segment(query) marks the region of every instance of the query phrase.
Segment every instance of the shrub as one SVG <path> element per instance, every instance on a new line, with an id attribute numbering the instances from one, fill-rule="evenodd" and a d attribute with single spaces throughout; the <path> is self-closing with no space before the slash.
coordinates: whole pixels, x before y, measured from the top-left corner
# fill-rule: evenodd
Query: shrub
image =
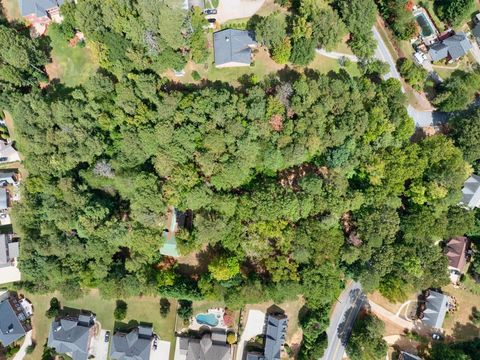
<path id="1" fill-rule="evenodd" d="M 50 301 L 50 307 L 46 312 L 46 314 L 45 314 L 47 318 L 53 318 L 57 316 L 58 316 L 60 309 L 61 308 L 59 300 L 55 297 L 52 297 Z"/>
<path id="2" fill-rule="evenodd" d="M 116 303 L 116 307 L 114 311 L 114 317 L 115 319 L 120 321 L 125 319 L 127 314 L 127 310 L 128 306 L 126 302 L 122 300 L 117 300 Z"/>
<path id="3" fill-rule="evenodd" d="M 177 311 L 178 316 L 183 319 L 186 320 L 188 320 L 193 314 L 192 301 L 186 300 L 179 300 L 179 304 L 180 306 Z"/>
<path id="4" fill-rule="evenodd" d="M 283 64 L 287 63 L 290 57 L 292 48 L 290 40 L 287 36 L 283 41 L 283 42 L 276 46 L 273 50 L 272 55 L 272 59 L 279 64 Z"/>
<path id="5" fill-rule="evenodd" d="M 227 343 L 231 345 L 233 345 L 236 341 L 236 337 L 235 333 L 231 332 L 230 331 L 227 335 Z"/>
<path id="6" fill-rule="evenodd" d="M 194 70 L 191 75 L 193 79 L 193 80 L 197 81 L 201 80 L 201 75 L 197 72 L 199 71 Z"/>
<path id="7" fill-rule="evenodd" d="M 171 304 L 167 298 L 161 298 L 160 301 L 160 313 L 163 318 L 165 318 L 167 315 L 169 313 Z"/>

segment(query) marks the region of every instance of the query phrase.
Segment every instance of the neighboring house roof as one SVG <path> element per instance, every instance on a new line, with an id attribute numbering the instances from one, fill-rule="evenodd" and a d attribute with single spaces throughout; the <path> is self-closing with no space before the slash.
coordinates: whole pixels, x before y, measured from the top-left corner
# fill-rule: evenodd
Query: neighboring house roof
<path id="1" fill-rule="evenodd" d="M 0 188 L 0 210 L 4 210 L 8 209 L 8 193 L 6 188 Z"/>
<path id="2" fill-rule="evenodd" d="M 11 236 L 7 234 L 0 234 L 0 266 L 8 264 L 13 258 L 18 257 L 19 251 L 18 242 L 11 242 Z"/>
<path id="3" fill-rule="evenodd" d="M 415 355 L 402 351 L 400 354 L 399 359 L 400 360 L 421 360 L 423 359 Z"/>
<path id="4" fill-rule="evenodd" d="M 282 314 L 278 315 L 268 315 L 267 320 L 266 336 L 264 354 L 266 360 L 279 360 L 280 356 L 281 348 L 285 341 L 286 331 L 287 331 L 288 319 L 286 315 Z"/>
<path id="5" fill-rule="evenodd" d="M 114 334 L 110 351 L 110 358 L 117 360 L 147 360 L 150 358 L 150 354 L 153 331 L 152 327 L 141 326 L 131 330 L 129 333 L 118 332 Z"/>
<path id="6" fill-rule="evenodd" d="M 0 171 L 0 183 L 2 182 L 6 182 L 10 184 L 14 184 L 15 182 L 14 177 L 15 179 L 16 173 L 13 171 Z"/>
<path id="7" fill-rule="evenodd" d="M 8 298 L 0 302 L 0 343 L 5 347 L 11 344 L 19 339 L 25 335 L 25 330 L 21 323 Z"/>
<path id="8" fill-rule="evenodd" d="M 19 7 L 21 15 L 25 17 L 26 16 L 34 14 L 38 17 L 48 16 L 47 10 L 58 7 L 63 4 L 65 0 L 19 0 Z"/>
<path id="9" fill-rule="evenodd" d="M 466 181 L 462 190 L 463 197 L 460 203 L 472 209 L 475 208 L 480 207 L 480 176 L 472 175 Z"/>
<path id="10" fill-rule="evenodd" d="M 437 43 L 433 45 L 432 45 L 429 50 L 429 54 L 434 62 L 439 61 L 448 57 L 448 46 L 442 43 Z"/>
<path id="11" fill-rule="evenodd" d="M 18 152 L 14 149 L 12 145 L 7 143 L 3 141 L 0 141 L 0 162 L 12 162 L 19 161 L 20 159 Z"/>
<path id="12" fill-rule="evenodd" d="M 254 39 L 254 35 L 252 32 L 244 30 L 226 29 L 214 33 L 214 60 L 216 67 L 230 63 L 245 64 L 251 64 L 251 50 L 250 46 L 257 45 Z"/>
<path id="13" fill-rule="evenodd" d="M 94 318 L 92 313 L 88 316 L 84 317 L 84 316 L 64 318 L 52 321 L 48 339 L 48 346 L 54 348 L 58 353 L 65 354 L 65 353 L 70 354 L 73 360 L 87 360 L 91 334 L 90 330 L 94 324 Z M 84 321 L 88 319 L 88 322 Z"/>
<path id="14" fill-rule="evenodd" d="M 433 291 L 429 291 L 429 295 L 426 299 L 426 308 L 423 313 L 422 322 L 426 325 L 431 327 L 435 329 L 441 329 L 448 309 L 449 296 Z"/>
<path id="15" fill-rule="evenodd" d="M 265 360 L 265 356 L 263 354 L 256 352 L 248 352 L 246 358 L 246 360 Z"/>
<path id="16" fill-rule="evenodd" d="M 458 269 L 461 273 L 466 263 L 466 255 L 468 243 L 468 239 L 465 237 L 457 237 L 451 239 L 448 243 L 446 247 L 445 252 L 449 262 L 449 266 L 453 268 Z"/>
<path id="17" fill-rule="evenodd" d="M 447 38 L 442 42 L 448 46 L 448 52 L 453 61 L 467 54 L 470 49 L 472 49 L 472 45 L 468 38 L 467 38 L 465 33 L 459 32 L 454 35 Z"/>
<path id="18" fill-rule="evenodd" d="M 228 360 L 231 358 L 230 353 L 231 348 L 229 344 L 222 342 L 218 342 L 212 339 L 212 335 L 209 333 L 205 333 L 201 339 L 189 338 L 180 338 L 180 352 L 186 355 L 186 360 Z"/>
<path id="19" fill-rule="evenodd" d="M 473 29 L 472 30 L 473 35 L 478 39 L 480 39 L 480 23 L 477 23 Z"/>

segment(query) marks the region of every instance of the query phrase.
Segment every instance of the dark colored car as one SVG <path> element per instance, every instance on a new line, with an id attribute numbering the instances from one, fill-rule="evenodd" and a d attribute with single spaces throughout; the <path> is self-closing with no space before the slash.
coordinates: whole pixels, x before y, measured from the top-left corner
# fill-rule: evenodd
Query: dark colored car
<path id="1" fill-rule="evenodd" d="M 204 12 L 205 15 L 213 15 L 217 14 L 217 9 L 205 9 Z"/>
<path id="2" fill-rule="evenodd" d="M 214 18 L 210 18 L 206 20 L 210 23 L 215 23 L 216 21 L 216 19 Z"/>
<path id="3" fill-rule="evenodd" d="M 109 342 L 110 336 L 110 331 L 106 331 L 104 340 L 107 344 Z"/>

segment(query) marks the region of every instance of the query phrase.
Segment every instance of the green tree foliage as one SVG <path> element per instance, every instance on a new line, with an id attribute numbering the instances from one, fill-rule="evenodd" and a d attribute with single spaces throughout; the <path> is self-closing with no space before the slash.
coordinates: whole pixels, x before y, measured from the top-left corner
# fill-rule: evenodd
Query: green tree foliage
<path id="1" fill-rule="evenodd" d="M 414 89 L 418 91 L 422 91 L 424 87 L 428 74 L 428 71 L 422 67 L 414 63 L 411 59 L 407 58 L 401 58 L 398 63 L 398 69 L 401 75 Z"/>
<path id="2" fill-rule="evenodd" d="M 239 274 L 240 270 L 240 265 L 239 261 L 237 257 L 227 257 L 219 256 L 212 261 L 208 266 L 209 271 L 214 279 L 220 281 L 228 280 Z"/>
<path id="3" fill-rule="evenodd" d="M 54 318 L 59 315 L 60 309 L 61 311 L 61 306 L 59 300 L 55 297 L 54 297 L 50 299 L 50 306 L 48 310 L 46 312 L 45 316 L 49 318 Z"/>
<path id="4" fill-rule="evenodd" d="M 453 111 L 464 110 L 472 104 L 479 89 L 480 79 L 480 69 L 476 69 L 474 72 L 466 72 L 459 70 L 455 71 L 450 78 L 443 82 L 438 90 L 438 91 L 434 100 L 434 104 L 442 111 L 451 112 Z"/>
<path id="5" fill-rule="evenodd" d="M 475 107 L 471 112 L 458 114 L 451 122 L 451 128 L 452 130 L 451 135 L 455 142 L 455 143 L 462 151 L 466 160 L 473 163 L 480 158 L 480 150 L 478 146 L 478 139 L 480 139 L 480 132 L 479 128 L 480 124 L 480 109 Z"/>
<path id="6" fill-rule="evenodd" d="M 179 308 L 177 309 L 177 313 L 180 318 L 185 320 L 190 318 L 193 314 L 192 302 L 188 300 L 179 300 Z"/>
<path id="7" fill-rule="evenodd" d="M 346 349 L 348 356 L 353 360 L 383 359 L 386 356 L 388 347 L 387 343 L 383 339 L 384 323 L 372 314 L 366 314 L 366 315 L 357 319 L 354 325 L 351 336 L 347 344 Z"/>
<path id="8" fill-rule="evenodd" d="M 271 50 L 274 49 L 282 44 L 287 34 L 286 31 L 287 24 L 284 15 L 278 12 L 274 12 L 265 17 L 261 17 L 256 23 L 254 28 L 255 32 L 256 40 Z"/>
<path id="9" fill-rule="evenodd" d="M 457 26 L 461 25 L 463 21 L 469 20 L 470 16 L 475 9 L 475 0 L 435 0 L 435 8 L 436 12 L 440 18 L 444 21 L 453 26 Z"/>
<path id="10" fill-rule="evenodd" d="M 275 46 L 272 53 L 272 59 L 276 62 L 280 64 L 284 64 L 288 62 L 290 58 L 292 46 L 289 38 L 285 37 L 283 41 L 278 45 Z"/>
<path id="11" fill-rule="evenodd" d="M 372 34 L 371 29 L 375 21 L 377 10 L 374 0 L 336 0 L 335 3 L 339 9 L 341 17 L 342 18 L 351 34 L 350 46 L 355 54 L 362 58 L 368 58 L 373 56 L 376 47 L 376 43 Z"/>
<path id="12" fill-rule="evenodd" d="M 315 55 L 315 43 L 313 39 L 309 38 L 301 37 L 293 40 L 292 50 L 291 52 L 290 61 L 295 64 L 302 65 L 306 65 L 312 61 Z"/>
<path id="13" fill-rule="evenodd" d="M 408 5 L 412 0 L 376 0 L 379 10 L 381 14 L 393 31 L 396 37 L 397 37 L 401 40 L 409 40 L 414 37 L 417 31 L 416 25 L 411 10 Z"/>
<path id="14" fill-rule="evenodd" d="M 163 318 L 165 318 L 168 314 L 170 311 L 171 302 L 166 298 L 161 298 L 160 301 L 160 313 Z"/>
<path id="15" fill-rule="evenodd" d="M 123 320 L 126 318 L 128 306 L 126 302 L 122 300 L 117 300 L 116 302 L 116 306 L 114 312 L 114 318 L 119 321 Z"/>

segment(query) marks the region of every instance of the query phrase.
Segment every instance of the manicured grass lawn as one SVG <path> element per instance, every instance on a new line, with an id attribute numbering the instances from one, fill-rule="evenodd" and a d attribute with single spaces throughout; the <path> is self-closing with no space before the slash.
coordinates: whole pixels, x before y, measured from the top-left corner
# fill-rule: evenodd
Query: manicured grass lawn
<path id="1" fill-rule="evenodd" d="M 340 66 L 339 60 L 326 57 L 322 55 L 316 54 L 315 58 L 307 67 L 318 71 L 323 74 L 325 74 L 331 71 L 335 72 L 339 72 L 342 67 Z M 353 62 L 349 61 L 345 67 L 343 67 L 351 76 L 360 76 L 360 71 L 357 64 Z"/>
<path id="2" fill-rule="evenodd" d="M 89 76 L 96 72 L 99 63 L 88 46 L 84 47 L 80 46 L 80 43 L 75 46 L 70 47 L 67 42 L 57 35 L 51 30 L 48 31 L 49 35 L 51 35 L 51 40 L 52 50 L 51 55 L 52 59 L 52 63 L 47 65 L 46 68 L 50 79 L 58 78 L 67 86 L 73 87 L 83 83 Z"/>
<path id="3" fill-rule="evenodd" d="M 89 310 L 95 313 L 103 329 L 113 330 L 115 321 L 113 314 L 116 304 L 116 300 L 108 300 L 102 299 L 97 290 L 92 290 L 90 293 L 81 298 L 73 300 L 66 300 L 58 294 L 42 295 L 34 295 L 26 293 L 26 297 L 32 302 L 34 306 L 33 327 L 34 331 L 33 335 L 37 345 L 34 352 L 30 355 L 26 356 L 25 360 L 40 360 L 42 354 L 44 345 L 48 336 L 49 327 L 51 322 L 44 314 L 49 307 L 49 303 L 52 296 L 56 296 L 63 307 L 68 307 Z M 174 328 L 177 304 L 175 300 L 169 299 L 171 304 L 170 311 L 166 318 L 162 318 L 160 314 L 159 297 L 154 297 L 147 296 L 143 297 L 135 297 L 124 300 L 128 303 L 127 318 L 122 322 L 126 323 L 133 321 L 153 323 L 154 330 L 162 340 L 171 341 L 171 348 L 170 358 L 173 359 L 175 343 L 174 332 Z"/>

